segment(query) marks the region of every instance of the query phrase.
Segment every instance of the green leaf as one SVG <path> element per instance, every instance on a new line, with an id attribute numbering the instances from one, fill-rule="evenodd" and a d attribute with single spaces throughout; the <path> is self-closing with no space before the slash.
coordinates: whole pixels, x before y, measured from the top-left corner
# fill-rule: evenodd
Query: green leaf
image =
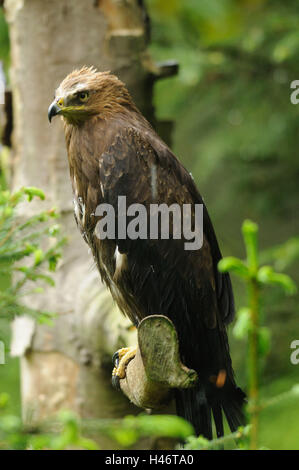
<path id="1" fill-rule="evenodd" d="M 226 257 L 220 260 L 218 264 L 218 270 L 221 272 L 226 272 L 230 271 L 242 278 L 247 279 L 249 276 L 249 272 L 248 268 L 245 263 L 241 260 L 235 257 L 230 256 L 232 257 Z"/>
<path id="2" fill-rule="evenodd" d="M 141 433 L 147 435 L 152 435 L 170 437 L 181 439 L 184 439 L 190 435 L 194 434 L 194 430 L 191 424 L 182 418 L 177 416 L 167 415 L 154 415 L 150 416 L 146 415 L 140 415 L 136 418 L 138 427 Z M 133 419 L 135 417 L 127 417 L 126 420 Z"/>
<path id="3" fill-rule="evenodd" d="M 44 288 L 40 287 L 37 287 L 35 288 L 30 292 L 38 294 L 44 293 L 45 289 L 44 291 Z"/>
<path id="4" fill-rule="evenodd" d="M 53 272 L 56 270 L 57 264 L 60 258 L 61 258 L 61 254 L 60 253 L 56 253 L 56 254 L 52 256 L 48 259 L 49 265 L 49 270 Z"/>
<path id="5" fill-rule="evenodd" d="M 243 222 L 242 229 L 247 255 L 247 259 L 248 265 L 251 275 L 255 275 L 257 271 L 258 267 L 258 236 L 257 238 L 258 230 L 258 225 L 248 219 Z"/>
<path id="6" fill-rule="evenodd" d="M 237 319 L 233 329 L 233 333 L 235 337 L 239 339 L 243 339 L 248 333 L 251 327 L 251 320 L 250 309 L 245 307 L 243 307 L 238 311 L 237 315 Z"/>
<path id="7" fill-rule="evenodd" d="M 138 431 L 134 429 L 128 429 L 124 427 L 124 428 L 120 426 L 121 427 L 114 427 L 110 429 L 109 435 L 118 442 L 121 446 L 125 447 L 129 447 L 133 445 L 138 440 L 140 436 Z"/>
<path id="8" fill-rule="evenodd" d="M 49 235 L 54 237 L 58 235 L 60 232 L 60 226 L 57 224 L 53 225 L 49 228 Z"/>
<path id="9" fill-rule="evenodd" d="M 52 436 L 46 435 L 37 435 L 39 436 L 34 436 L 30 437 L 29 442 L 28 448 L 31 449 L 36 450 L 40 450 L 47 449 L 51 448 L 51 444 L 53 439 Z"/>
<path id="10" fill-rule="evenodd" d="M 100 449 L 97 443 L 93 440 L 88 438 L 82 437 L 80 437 L 77 442 L 76 445 L 77 447 L 81 449 L 92 450 L 98 450 Z"/>
<path id="11" fill-rule="evenodd" d="M 44 258 L 44 254 L 42 249 L 39 248 L 34 251 L 34 266 L 41 264 Z"/>
<path id="12" fill-rule="evenodd" d="M 28 196 L 28 200 L 30 201 L 32 200 L 34 196 L 38 197 L 42 200 L 46 199 L 45 198 L 45 195 L 43 191 L 35 187 L 27 187 L 25 188 L 24 189 L 24 193 Z"/>
<path id="13" fill-rule="evenodd" d="M 53 321 L 57 314 L 50 312 L 42 311 L 44 312 L 39 312 L 38 315 L 37 320 L 39 324 L 44 324 L 49 326 L 53 326 Z"/>
<path id="14" fill-rule="evenodd" d="M 10 199 L 10 192 L 6 190 L 2 191 L 1 189 L 0 194 L 0 206 L 2 206 L 6 204 Z"/>
<path id="15" fill-rule="evenodd" d="M 105 426 L 104 432 L 119 442 L 123 447 L 128 447 L 135 443 L 140 437 L 166 437 L 175 438 L 179 440 L 184 440 L 189 436 L 194 435 L 194 430 L 191 424 L 180 417 L 169 415 L 144 415 L 142 414 L 138 416 L 127 416 L 120 422 L 115 423 L 113 420 Z"/>
<path id="16" fill-rule="evenodd" d="M 288 275 L 280 273 L 276 273 L 271 266 L 262 266 L 258 271 L 257 277 L 258 281 L 264 284 L 278 284 L 284 289 L 287 294 L 292 295 L 296 293 L 297 289 L 296 285 L 293 281 Z"/>
<path id="17" fill-rule="evenodd" d="M 197 437 L 193 436 L 192 436 L 187 439 L 187 440 L 185 448 L 189 450 L 201 450 L 208 449 L 210 446 L 210 441 L 209 441 L 205 438 L 202 436 Z"/>
<path id="18" fill-rule="evenodd" d="M 13 212 L 13 208 L 9 206 L 5 207 L 2 213 L 2 214 L 4 218 L 8 218 L 12 216 Z"/>

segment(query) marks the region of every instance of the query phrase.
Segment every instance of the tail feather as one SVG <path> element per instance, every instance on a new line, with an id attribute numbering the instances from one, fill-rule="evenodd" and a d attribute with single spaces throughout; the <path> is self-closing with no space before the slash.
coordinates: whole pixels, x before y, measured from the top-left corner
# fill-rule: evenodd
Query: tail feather
<path id="1" fill-rule="evenodd" d="M 243 406 L 245 402 L 245 395 L 243 391 L 232 384 L 221 390 L 215 389 L 212 393 L 210 388 L 202 385 L 195 389 L 177 390 L 175 395 L 177 411 L 177 414 L 190 422 L 194 427 L 196 435 L 201 435 L 210 440 L 213 438 L 212 423 L 212 415 L 215 424 L 216 434 L 217 438 L 224 436 L 223 416 L 223 412 L 225 416 L 231 431 L 234 432 L 241 426 L 245 424 L 245 419 L 243 411 Z"/>
<path id="2" fill-rule="evenodd" d="M 222 409 L 220 404 L 217 403 L 212 406 L 212 407 L 214 422 L 215 422 L 216 432 L 217 438 L 222 437 L 224 434 L 223 422 L 222 413 Z"/>
<path id="3" fill-rule="evenodd" d="M 195 430 L 196 435 L 202 435 L 208 439 L 212 439 L 212 427 L 211 408 L 207 400 L 202 387 L 192 389 L 176 390 L 175 398 L 176 402 L 177 414 L 191 423 Z"/>
<path id="4" fill-rule="evenodd" d="M 243 391 L 239 388 L 235 388 L 233 391 L 233 395 L 231 399 L 226 399 L 223 403 L 223 409 L 230 428 L 232 432 L 237 430 L 238 427 L 245 424 L 245 418 L 243 410 L 243 407 L 246 401 L 246 396 Z"/>

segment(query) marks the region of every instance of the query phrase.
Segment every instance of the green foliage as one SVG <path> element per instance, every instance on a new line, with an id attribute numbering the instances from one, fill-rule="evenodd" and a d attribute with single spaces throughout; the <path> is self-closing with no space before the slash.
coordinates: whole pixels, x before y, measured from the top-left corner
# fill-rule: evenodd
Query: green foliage
<path id="1" fill-rule="evenodd" d="M 102 434 L 114 440 L 122 448 L 130 448 L 143 437 L 165 437 L 174 439 L 178 442 L 185 442 L 184 448 L 192 450 L 217 450 L 227 446 L 242 449 L 254 449 L 261 448 L 259 441 L 260 415 L 264 410 L 286 402 L 291 399 L 298 398 L 298 384 L 288 391 L 269 398 L 260 396 L 259 376 L 261 368 L 261 361 L 268 355 L 271 345 L 270 329 L 260 323 L 263 319 L 261 305 L 262 293 L 267 285 L 274 287 L 279 286 L 288 294 L 293 294 L 296 290 L 296 286 L 289 276 L 275 272 L 271 266 L 260 266 L 258 244 L 258 225 L 247 219 L 243 224 L 242 229 L 246 252 L 246 260 L 240 260 L 234 257 L 225 258 L 219 262 L 218 268 L 222 272 L 232 271 L 247 285 L 248 293 L 248 306 L 239 309 L 234 329 L 235 336 L 239 339 L 248 339 L 248 378 L 249 400 L 247 408 L 249 419 L 249 425 L 221 438 L 209 441 L 200 436 L 194 436 L 194 431 L 191 425 L 180 417 L 164 415 L 150 415 L 128 416 L 121 420 L 80 420 L 74 413 L 67 411 L 60 413 L 54 421 L 41 423 L 40 427 L 33 430 L 23 428 L 19 418 L 11 415 L 0 415 L 0 441 L 5 448 L 60 449 L 78 448 L 83 449 L 98 449 L 96 442 L 85 435 L 97 435 Z M 8 399 L 7 394 L 1 394 L 0 399 L 0 408 L 6 406 Z M 41 262 L 39 254 L 37 263 Z"/>
<path id="2" fill-rule="evenodd" d="M 219 262 L 218 267 L 221 272 L 226 272 L 230 271 L 238 276 L 246 283 L 248 292 L 248 302 L 249 306 L 239 309 L 237 316 L 237 320 L 234 327 L 234 334 L 239 339 L 248 338 L 248 344 L 249 352 L 248 356 L 249 384 L 249 403 L 248 410 L 250 426 L 250 449 L 258 449 L 259 416 L 261 408 L 259 396 L 259 379 L 260 365 L 263 358 L 269 353 L 271 344 L 271 337 L 270 330 L 266 327 L 261 325 L 262 314 L 261 303 L 261 298 L 262 290 L 265 285 L 276 286 L 280 286 L 286 293 L 291 295 L 296 292 L 296 286 L 290 277 L 285 274 L 275 272 L 272 266 L 259 266 L 258 238 L 258 225 L 247 219 L 243 224 L 242 229 L 247 258 L 244 262 L 236 258 L 225 258 Z"/>
<path id="3" fill-rule="evenodd" d="M 133 445 L 140 439 L 144 437 L 165 437 L 173 439 L 177 441 L 183 441 L 194 434 L 193 426 L 178 416 L 168 415 L 149 415 L 141 414 L 137 416 L 127 416 L 121 420 L 90 420 L 83 423 L 85 429 L 90 432 L 90 431 L 104 434 L 115 440 L 122 448 L 129 448 Z"/>
<path id="4" fill-rule="evenodd" d="M 275 434 L 273 441 L 275 448 L 287 447 L 291 438 L 298 449 L 296 420 L 292 400 L 288 409 L 286 404 L 292 393 L 279 394 L 274 385 L 273 370 L 284 387 L 289 387 L 289 381 L 279 373 L 286 370 L 285 354 L 280 354 L 278 344 L 284 347 L 289 340 L 285 332 L 288 326 L 292 335 L 297 324 L 298 302 L 287 303 L 280 293 L 294 293 L 294 282 L 281 271 L 293 266 L 293 274 L 298 277 L 299 238 L 293 237 L 283 244 L 278 244 L 280 240 L 286 239 L 298 231 L 297 213 L 299 161 L 297 157 L 298 139 L 298 108 L 290 103 L 290 82 L 297 78 L 299 46 L 297 0 L 265 0 L 193 0 L 183 1 L 147 0 L 152 23 L 152 55 L 158 60 L 174 58 L 180 63 L 180 75 L 176 78 L 159 82 L 156 86 L 156 107 L 160 117 L 174 119 L 177 123 L 174 138 L 174 149 L 193 175 L 207 201 L 218 234 L 222 234 L 221 244 L 225 251 L 238 254 L 240 247 L 235 233 L 240 223 L 248 214 L 256 220 L 263 220 L 264 243 L 276 245 L 259 253 L 258 272 L 250 278 L 248 263 L 237 258 L 224 258 L 220 269 L 232 271 L 247 286 L 250 296 L 258 289 L 259 322 L 256 340 L 258 354 L 264 359 L 268 357 L 270 345 L 270 329 L 264 326 L 263 311 L 268 313 L 267 324 L 271 325 L 272 340 L 276 346 L 279 363 L 274 364 L 270 383 L 264 389 L 267 396 L 275 395 L 264 408 L 264 399 L 260 400 L 262 424 L 260 428 L 261 441 L 271 442 L 271 436 Z M 252 330 L 251 300 L 248 306 L 239 308 L 233 332 L 238 339 L 247 338 Z M 4 61 L 6 70 L 9 62 L 8 33 L 2 10 L 0 10 L 0 58 Z M 40 274 L 43 266 L 50 267 L 38 243 L 34 251 L 25 257 Z M 194 437 L 187 441 L 193 448 L 207 448 L 207 442 Z M 15 417 L 7 419 L 6 427 L 10 425 L 12 442 L 7 446 L 15 449 L 18 444 L 13 440 Z M 29 274 L 25 287 L 38 282 L 52 282 L 40 278 L 30 279 Z M 51 448 L 51 441 L 44 440 L 36 448 Z M 237 302 L 243 304 L 242 291 L 235 289 Z M 276 339 L 272 325 L 273 317 L 277 326 Z M 130 430 L 131 435 L 136 437 L 137 432 Z M 18 274 L 24 277 L 26 270 Z M 51 268 L 57 263 L 54 258 Z M 11 314 L 18 312 L 12 308 Z"/>
<path id="5" fill-rule="evenodd" d="M 245 208 L 242 219 L 248 207 L 252 208 L 257 216 L 261 213 L 291 211 L 295 209 L 293 196 L 297 194 L 297 180 L 299 165 L 296 155 L 298 110 L 290 101 L 290 83 L 297 78 L 297 67 L 299 48 L 297 4 L 293 1 L 275 1 L 257 0 L 253 2 L 244 0 L 169 2 L 168 6 L 161 0 L 148 0 L 147 4 L 152 18 L 153 30 L 152 54 L 158 59 L 177 58 L 181 67 L 180 75 L 174 80 L 158 84 L 157 101 L 161 115 L 168 117 L 178 117 L 179 127 L 176 131 L 175 140 L 176 149 L 202 186 L 207 178 L 216 177 L 219 169 L 222 177 L 224 172 L 229 188 L 225 189 L 229 203 L 241 194 L 242 202 L 238 212 Z M 222 211 L 228 210 L 227 202 L 222 199 Z"/>
<path id="6" fill-rule="evenodd" d="M 47 448 L 49 449 L 56 450 L 72 449 L 73 448 L 89 450 L 98 450 L 99 448 L 95 441 L 91 439 L 82 436 L 81 431 L 81 425 L 79 417 L 71 411 L 61 411 L 58 415 L 58 423 L 63 427 L 59 434 L 41 434 L 37 436 L 31 436 L 28 447 L 34 450 L 39 450 Z"/>
<path id="7" fill-rule="evenodd" d="M 229 434 L 222 438 L 208 441 L 202 437 L 191 436 L 187 440 L 186 448 L 201 450 L 220 449 L 233 440 L 239 449 L 252 449 L 261 448 L 259 443 L 260 421 L 260 415 L 263 410 L 283 404 L 289 400 L 298 398 L 298 385 L 293 386 L 288 392 L 281 393 L 269 398 L 260 398 L 259 377 L 263 361 L 271 349 L 271 333 L 269 328 L 260 324 L 263 318 L 262 305 L 262 296 L 265 286 L 280 287 L 288 295 L 293 295 L 296 291 L 296 285 L 290 277 L 283 273 L 275 272 L 273 266 L 260 266 L 258 244 L 258 225 L 249 220 L 245 220 L 242 227 L 242 231 L 246 250 L 246 260 L 241 260 L 235 257 L 226 257 L 219 262 L 218 269 L 222 272 L 231 272 L 237 276 L 246 284 L 248 293 L 248 305 L 239 309 L 233 331 L 236 338 L 248 340 L 248 378 L 249 400 L 247 411 L 249 418 L 249 425 L 244 428 L 240 428 L 236 433 Z M 263 258 L 282 256 L 287 252 L 284 247 L 289 245 L 288 243 L 263 252 Z M 279 266 L 286 265 L 281 258 Z M 291 253 L 297 255 L 295 249 Z"/>
<path id="8" fill-rule="evenodd" d="M 82 420 L 74 413 L 68 410 L 62 411 L 55 417 L 32 428 L 24 427 L 19 417 L 4 413 L 9 397 L 5 394 L 1 394 L 0 399 L 0 449 L 27 449 L 36 450 L 51 449 L 55 450 L 74 449 L 97 450 L 99 447 L 95 440 L 85 437 L 86 434 L 105 435 L 116 441 L 121 448 L 129 448 L 137 442 L 141 437 L 164 437 L 171 438 L 177 441 L 183 441 L 191 437 L 194 433 L 192 426 L 181 418 L 171 415 L 147 416 L 142 414 L 138 416 L 128 416 L 121 420 Z"/>
<path id="9" fill-rule="evenodd" d="M 5 72 L 7 73 L 10 60 L 9 55 L 9 42 L 8 27 L 4 17 L 4 13 L 2 8 L 0 8 L 0 60 L 3 61 Z"/>
<path id="10" fill-rule="evenodd" d="M 10 449 L 21 450 L 41 450 L 46 449 L 51 450 L 78 449 L 97 450 L 98 446 L 94 440 L 82 436 L 81 431 L 81 422 L 77 415 L 69 411 L 63 411 L 58 414 L 55 424 L 56 432 L 51 431 L 49 424 L 47 430 L 31 429 L 24 427 L 20 418 L 16 416 L 4 413 L 8 398 L 5 393 L 0 396 L 0 450 Z"/>
<path id="11" fill-rule="evenodd" d="M 247 260 L 244 261 L 234 257 L 225 257 L 219 262 L 218 267 L 221 272 L 231 272 L 239 277 L 249 285 L 253 283 L 255 288 L 262 288 L 263 285 L 276 285 L 281 287 L 287 295 L 291 295 L 295 294 L 297 290 L 295 283 L 288 275 L 275 272 L 273 266 L 259 266 L 258 247 L 258 241 L 257 237 L 258 229 L 257 225 L 247 219 L 243 224 L 242 228 L 247 255 Z M 250 307 L 241 307 L 237 313 L 237 320 L 234 326 L 234 335 L 239 338 L 244 338 L 250 329 L 252 329 L 252 320 Z M 269 337 L 270 333 L 266 329 L 261 327 L 260 330 L 261 343 L 265 344 L 269 342 Z M 275 249 L 275 252 L 282 253 Z"/>
<path id="12" fill-rule="evenodd" d="M 261 258 L 266 262 L 273 262 L 274 268 L 279 271 L 284 270 L 288 267 L 292 265 L 295 261 L 299 259 L 299 237 L 292 237 L 284 243 L 273 247 L 270 249 L 263 251 Z"/>
<path id="13" fill-rule="evenodd" d="M 177 59 L 180 67 L 177 77 L 158 81 L 155 87 L 155 106 L 160 119 L 174 120 L 172 147 L 178 157 L 192 174 L 207 205 L 223 254 L 242 254 L 241 238 L 235 236 L 243 220 L 249 217 L 264 227 L 260 239 L 260 262 L 265 265 L 272 265 L 277 272 L 287 270 L 294 280 L 299 283 L 299 250 L 298 187 L 299 161 L 297 156 L 298 140 L 298 107 L 290 102 L 291 82 L 298 79 L 298 4 L 293 0 L 268 0 L 180 1 L 146 0 L 152 22 L 151 53 L 155 60 Z M 273 344 L 262 378 L 263 384 L 293 373 L 293 366 L 285 360 L 285 353 L 297 328 L 299 295 L 285 298 L 284 289 L 264 289 L 263 306 L 269 315 Z M 245 348 L 232 338 L 231 343 L 232 358 L 239 381 L 245 382 L 244 369 Z M 233 281 L 237 309 L 245 304 L 245 288 L 237 276 Z M 263 251 L 266 246 L 274 246 L 269 250 Z"/>
<path id="14" fill-rule="evenodd" d="M 0 284 L 0 306 L 1 316 L 11 320 L 17 315 L 26 313 L 32 315 L 41 322 L 49 320 L 53 314 L 46 311 L 36 310 L 28 306 L 23 300 L 26 295 L 43 292 L 43 284 L 54 285 L 54 280 L 47 272 L 55 270 L 58 261 L 61 256 L 61 248 L 66 240 L 60 234 L 59 226 L 53 222 L 58 216 L 54 209 L 42 211 L 33 215 L 24 215 L 29 209 L 28 205 L 34 198 L 45 199 L 45 195 L 39 188 L 26 187 L 12 193 L 7 190 L 0 189 L 0 276 L 7 281 Z"/>
<path id="15" fill-rule="evenodd" d="M 198 437 L 192 436 L 187 439 L 186 444 L 183 448 L 190 450 L 222 450 L 224 445 L 228 444 L 232 442 L 237 445 L 239 449 L 246 449 L 248 446 L 248 438 L 250 431 L 250 425 L 245 427 L 241 427 L 235 432 L 226 436 L 216 439 L 210 441 L 206 439 L 201 436 Z"/>

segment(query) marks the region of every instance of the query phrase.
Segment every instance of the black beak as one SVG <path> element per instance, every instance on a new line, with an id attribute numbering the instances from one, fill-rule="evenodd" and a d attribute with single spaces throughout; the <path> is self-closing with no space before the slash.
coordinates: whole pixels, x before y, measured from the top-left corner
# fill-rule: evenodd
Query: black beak
<path id="1" fill-rule="evenodd" d="M 55 101 L 53 102 L 52 102 L 48 109 L 48 117 L 50 123 L 52 119 L 52 118 L 61 112 L 61 108 L 59 107 Z"/>

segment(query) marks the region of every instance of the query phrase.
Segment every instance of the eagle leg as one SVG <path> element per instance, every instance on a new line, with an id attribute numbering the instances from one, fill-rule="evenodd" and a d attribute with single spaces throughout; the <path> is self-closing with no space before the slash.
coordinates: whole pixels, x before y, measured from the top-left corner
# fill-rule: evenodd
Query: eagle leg
<path id="1" fill-rule="evenodd" d="M 120 389 L 120 385 L 119 383 L 121 379 L 125 378 L 126 374 L 126 368 L 128 364 L 136 355 L 137 347 L 130 347 L 126 348 L 122 348 L 115 352 L 112 359 L 114 366 L 112 373 L 112 384 L 115 389 Z"/>

